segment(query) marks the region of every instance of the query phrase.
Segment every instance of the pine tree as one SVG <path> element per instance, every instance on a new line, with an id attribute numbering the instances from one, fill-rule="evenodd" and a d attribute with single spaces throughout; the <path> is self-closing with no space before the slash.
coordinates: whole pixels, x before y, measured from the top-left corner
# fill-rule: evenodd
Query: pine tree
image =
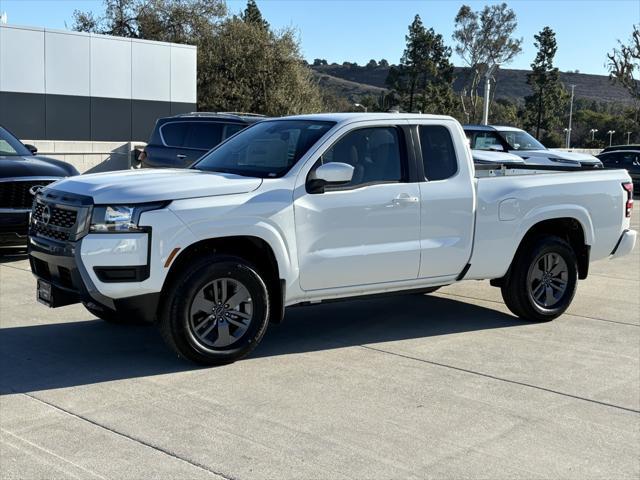
<path id="1" fill-rule="evenodd" d="M 452 113 L 456 102 L 452 87 L 453 77 L 453 66 L 450 61 L 451 49 L 444 44 L 441 34 L 436 34 L 433 28 L 426 29 L 417 14 L 409 27 L 409 32 L 406 38 L 407 44 L 399 65 L 391 68 L 387 78 L 387 84 L 394 92 L 403 108 L 410 112 L 417 110 L 433 113 Z"/>
<path id="2" fill-rule="evenodd" d="M 247 5 L 241 17 L 244 22 L 253 24 L 261 26 L 266 29 L 269 29 L 270 25 L 263 17 L 259 9 L 255 0 L 248 0 Z"/>
<path id="3" fill-rule="evenodd" d="M 563 85 L 560 81 L 558 68 L 553 66 L 553 62 L 557 49 L 554 30 L 546 26 L 540 33 L 534 36 L 535 40 L 534 45 L 539 49 L 534 61 L 531 65 L 532 72 L 527 75 L 527 83 L 531 86 L 533 93 L 525 98 L 525 126 L 529 128 L 535 128 L 536 137 L 540 137 L 540 130 L 551 131 L 559 125 L 566 106 L 568 95 Z"/>

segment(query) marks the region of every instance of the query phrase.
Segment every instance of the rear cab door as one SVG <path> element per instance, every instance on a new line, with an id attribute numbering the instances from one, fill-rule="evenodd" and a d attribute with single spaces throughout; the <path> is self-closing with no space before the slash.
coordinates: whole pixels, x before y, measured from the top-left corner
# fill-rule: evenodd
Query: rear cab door
<path id="1" fill-rule="evenodd" d="M 421 204 L 420 219 L 420 248 L 421 252 L 419 278 L 446 277 L 457 277 L 465 268 L 471 256 L 473 241 L 475 217 L 475 190 L 471 156 L 464 132 L 459 124 L 453 120 L 420 120 L 411 122 L 418 173 Z"/>

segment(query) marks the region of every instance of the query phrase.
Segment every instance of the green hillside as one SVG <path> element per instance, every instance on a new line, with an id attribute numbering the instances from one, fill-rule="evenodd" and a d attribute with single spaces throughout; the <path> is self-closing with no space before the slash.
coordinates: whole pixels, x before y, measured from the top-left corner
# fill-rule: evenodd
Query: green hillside
<path id="1" fill-rule="evenodd" d="M 355 101 L 367 95 L 377 95 L 386 87 L 385 82 L 390 67 L 375 67 L 332 65 L 311 66 L 320 81 L 321 86 L 329 89 L 336 95 Z M 577 73 L 570 73 L 560 72 L 560 78 L 565 85 L 576 84 L 575 91 L 576 98 L 605 102 L 632 103 L 632 99 L 626 90 L 619 86 L 612 84 L 607 76 Z M 526 96 L 530 94 L 530 89 L 526 82 L 527 70 L 499 69 L 496 79 L 496 96 L 514 101 L 520 101 Z M 460 92 L 470 69 L 457 67 L 456 72 L 456 80 L 454 84 L 454 89 Z"/>

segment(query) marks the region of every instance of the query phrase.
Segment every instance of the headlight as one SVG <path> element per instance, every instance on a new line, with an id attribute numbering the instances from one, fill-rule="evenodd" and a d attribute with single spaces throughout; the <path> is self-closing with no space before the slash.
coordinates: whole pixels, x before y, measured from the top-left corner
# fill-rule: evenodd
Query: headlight
<path id="1" fill-rule="evenodd" d="M 155 204 L 131 205 L 99 205 L 94 207 L 91 220 L 90 231 L 96 233 L 111 233 L 134 232 L 141 232 L 146 229 L 138 226 L 140 215 L 144 212 L 161 208 L 167 205 L 164 203 L 153 203 Z"/>

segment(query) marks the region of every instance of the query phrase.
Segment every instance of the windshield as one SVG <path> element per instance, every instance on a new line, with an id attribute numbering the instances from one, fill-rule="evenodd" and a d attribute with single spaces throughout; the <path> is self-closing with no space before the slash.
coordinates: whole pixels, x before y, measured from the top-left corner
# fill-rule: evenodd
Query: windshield
<path id="1" fill-rule="evenodd" d="M 26 155 L 31 156 L 31 152 L 18 140 L 9 132 L 7 130 L 0 126 L 0 156 L 24 156 Z"/>
<path id="2" fill-rule="evenodd" d="M 515 130 L 513 131 L 498 131 L 509 145 L 509 149 L 521 151 L 530 150 L 545 150 L 546 148 L 531 135 L 524 131 Z"/>
<path id="3" fill-rule="evenodd" d="M 289 170 L 335 123 L 323 121 L 295 120 L 272 120 L 259 122 L 235 135 L 206 154 L 192 168 L 208 171 L 230 173 L 245 176 L 264 178 L 275 178 L 286 174 Z"/>

